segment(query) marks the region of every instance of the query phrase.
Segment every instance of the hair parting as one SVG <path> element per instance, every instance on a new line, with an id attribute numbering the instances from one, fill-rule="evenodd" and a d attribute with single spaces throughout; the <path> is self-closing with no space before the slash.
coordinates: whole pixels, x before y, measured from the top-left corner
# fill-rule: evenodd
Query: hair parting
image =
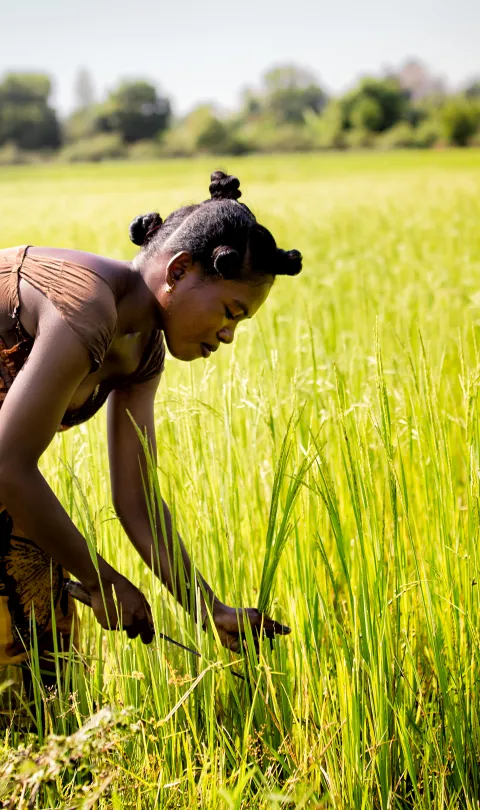
<path id="1" fill-rule="evenodd" d="M 163 221 L 158 212 L 137 216 L 130 225 L 130 239 L 144 251 L 152 254 L 165 249 L 176 251 L 184 250 L 190 252 L 194 260 L 201 263 L 207 276 L 244 281 L 248 283 L 260 283 L 265 277 L 283 275 L 295 276 L 302 270 L 302 256 L 298 250 L 284 250 L 278 247 L 270 231 L 258 223 L 252 211 L 245 205 L 238 201 L 242 194 L 238 178 L 220 171 L 212 173 L 209 189 L 211 198 L 198 204 L 186 206 L 176 210 Z"/>

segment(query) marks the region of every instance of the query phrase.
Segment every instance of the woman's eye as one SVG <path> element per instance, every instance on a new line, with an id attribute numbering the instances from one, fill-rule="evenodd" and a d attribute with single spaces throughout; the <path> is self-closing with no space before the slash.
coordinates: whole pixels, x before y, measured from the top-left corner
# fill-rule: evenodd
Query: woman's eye
<path id="1" fill-rule="evenodd" d="M 235 317 L 232 313 L 228 308 L 229 307 L 225 307 L 225 310 L 226 318 L 234 320 L 235 318 Z"/>

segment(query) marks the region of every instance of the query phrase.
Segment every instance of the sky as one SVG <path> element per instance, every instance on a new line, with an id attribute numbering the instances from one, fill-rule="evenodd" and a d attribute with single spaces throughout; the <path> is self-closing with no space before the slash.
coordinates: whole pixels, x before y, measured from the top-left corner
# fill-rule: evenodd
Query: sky
<path id="1" fill-rule="evenodd" d="M 451 88 L 459 87 L 467 78 L 480 75 L 480 0 L 404 0 L 394 3 L 384 0 L 174 0 L 130 0 L 3 0 L 1 11 L 0 75 L 14 70 L 47 72 L 55 80 L 53 102 L 64 115 L 74 107 L 74 80 L 80 68 L 87 68 L 92 75 L 98 100 L 122 78 L 145 78 L 154 82 L 171 98 L 175 112 L 181 115 L 200 102 L 212 102 L 225 109 L 236 109 L 244 87 L 259 87 L 262 74 L 271 66 L 290 63 L 311 69 L 325 89 L 334 94 L 346 90 L 360 75 L 376 73 L 389 66 L 396 67 L 410 57 L 418 57 L 437 75 L 445 76 Z"/>

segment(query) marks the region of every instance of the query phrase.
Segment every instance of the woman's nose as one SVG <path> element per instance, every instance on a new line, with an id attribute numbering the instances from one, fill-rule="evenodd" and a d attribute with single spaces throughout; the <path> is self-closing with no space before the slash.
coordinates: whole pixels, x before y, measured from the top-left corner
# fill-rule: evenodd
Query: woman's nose
<path id="1" fill-rule="evenodd" d="M 222 343 L 229 344 L 233 342 L 234 338 L 234 329 L 224 327 L 219 331 L 217 335 L 219 339 Z"/>

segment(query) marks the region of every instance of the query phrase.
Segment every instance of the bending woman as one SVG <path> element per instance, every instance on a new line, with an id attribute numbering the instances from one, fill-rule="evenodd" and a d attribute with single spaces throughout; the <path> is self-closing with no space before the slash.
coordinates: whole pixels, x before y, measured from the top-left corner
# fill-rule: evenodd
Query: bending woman
<path id="1" fill-rule="evenodd" d="M 301 269 L 300 253 L 278 249 L 270 232 L 258 224 L 250 210 L 236 200 L 241 196 L 238 179 L 216 171 L 211 177 L 211 199 L 175 211 L 163 222 L 158 213 L 139 217 L 130 225 L 130 238 L 142 248 L 133 262 L 118 261 L 74 250 L 27 247 L 0 250 L 0 664 L 24 660 L 30 646 L 32 605 L 40 651 L 52 651 L 51 602 L 53 588 L 57 631 L 65 646 L 71 632 L 73 608 L 64 586 L 65 568 L 88 588 L 95 616 L 104 629 L 118 625 L 113 589 L 120 609 L 122 626 L 130 637 L 150 642 L 153 634 L 149 605 L 140 590 L 98 556 L 98 574 L 85 541 L 38 470 L 38 460 L 58 430 L 85 422 L 108 400 L 108 445 L 114 508 L 131 542 L 144 560 L 186 609 L 199 605 L 203 622 L 210 611 L 223 644 L 238 650 L 242 623 L 248 620 L 256 633 L 262 624 L 267 634 L 290 632 L 252 608 L 240 610 L 224 605 L 194 568 L 180 540 L 181 559 L 174 569 L 174 539 L 168 506 L 155 518 L 159 536 L 153 537 L 141 478 L 146 464 L 142 447 L 128 413 L 145 435 L 155 454 L 154 401 L 164 364 L 165 342 L 173 357 L 186 361 L 208 357 L 222 345 L 232 343 L 238 322 L 253 316 L 266 299 L 277 274 L 296 275 Z"/>

